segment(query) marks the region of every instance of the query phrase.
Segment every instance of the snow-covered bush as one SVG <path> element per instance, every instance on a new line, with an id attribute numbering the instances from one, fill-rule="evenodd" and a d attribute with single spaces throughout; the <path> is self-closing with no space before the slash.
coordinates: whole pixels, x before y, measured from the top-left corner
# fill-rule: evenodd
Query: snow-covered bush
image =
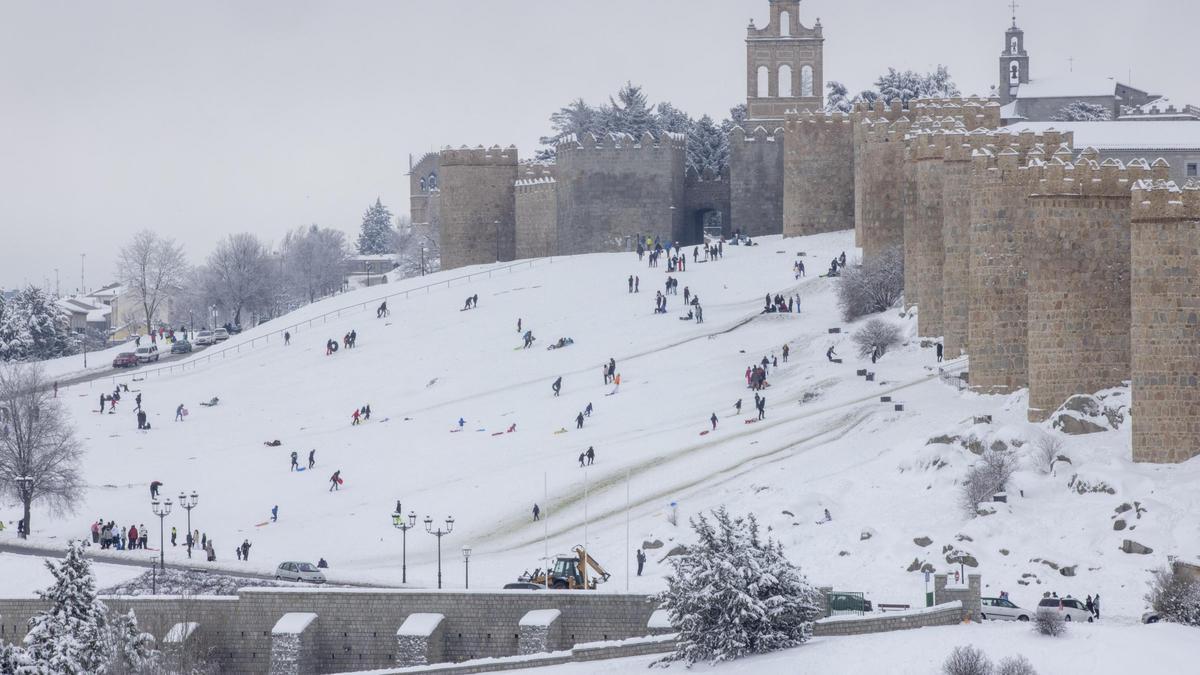
<path id="1" fill-rule="evenodd" d="M 990 501 L 993 495 L 1004 490 L 1007 483 L 1017 469 L 1017 462 L 1013 454 L 1006 450 L 989 450 L 984 452 L 979 461 L 969 468 L 962 485 L 959 499 L 962 512 L 969 517 L 976 517 L 979 502 Z"/>
<path id="2" fill-rule="evenodd" d="M 1045 636 L 1056 637 L 1066 634 L 1067 626 L 1065 620 L 1061 613 L 1054 611 L 1038 611 L 1035 616 L 1034 626 L 1035 632 Z"/>
<path id="3" fill-rule="evenodd" d="M 1032 456 L 1035 464 L 1043 473 L 1051 473 L 1055 463 L 1063 448 L 1063 441 L 1052 435 L 1046 434 L 1038 438 L 1034 443 Z"/>
<path id="4" fill-rule="evenodd" d="M 902 340 L 902 329 L 893 323 L 877 318 L 870 320 L 851 337 L 858 348 L 859 357 L 870 357 L 877 348 L 880 356 L 884 354 L 891 348 L 900 344 Z"/>
<path id="5" fill-rule="evenodd" d="M 1146 600 L 1159 615 L 1161 620 L 1192 626 L 1200 626 L 1200 582 L 1190 575 L 1178 573 L 1170 569 L 1165 568 L 1154 571 Z"/>
<path id="6" fill-rule="evenodd" d="M 1082 101 L 1075 101 L 1063 107 L 1049 119 L 1053 121 L 1108 121 L 1112 119 L 1111 111 L 1101 105 Z"/>
<path id="7" fill-rule="evenodd" d="M 690 522 L 699 539 L 685 554 L 672 558 L 673 573 L 667 577 L 668 589 L 658 597 L 679 635 L 676 651 L 661 661 L 682 661 L 689 665 L 699 661 L 716 662 L 798 646 L 810 638 L 813 622 L 821 614 L 819 594 L 786 557 L 778 541 L 761 539 L 754 516 L 732 518 L 723 507 L 713 512 L 711 520 L 701 515 Z"/>
<path id="8" fill-rule="evenodd" d="M 884 311 L 893 307 L 902 298 L 904 287 L 904 260 L 903 253 L 899 247 L 892 247 L 859 266 L 851 265 L 844 268 L 841 274 L 838 290 L 838 303 L 844 320 L 851 321 L 863 316 Z"/>
<path id="9" fill-rule="evenodd" d="M 1027 658 L 1022 655 L 1015 655 L 1001 660 L 994 671 L 994 675 L 1037 675 L 1037 672 Z"/>
<path id="10" fill-rule="evenodd" d="M 957 646 L 947 658 L 943 665 L 942 672 L 946 675 L 990 675 L 992 671 L 992 664 L 985 654 L 975 646 Z"/>

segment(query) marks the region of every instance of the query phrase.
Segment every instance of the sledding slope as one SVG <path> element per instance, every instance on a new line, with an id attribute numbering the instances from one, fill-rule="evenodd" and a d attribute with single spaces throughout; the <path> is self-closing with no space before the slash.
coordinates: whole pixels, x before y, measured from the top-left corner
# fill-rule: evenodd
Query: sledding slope
<path id="1" fill-rule="evenodd" d="M 129 384 L 142 391 L 154 430 L 138 433 L 128 398 L 118 415 L 95 414 L 97 397 L 112 383 L 84 384 L 65 393 L 88 451 L 85 472 L 92 487 L 75 516 L 54 520 L 39 514 L 42 536 L 80 536 L 95 517 L 151 524 L 147 484 L 163 480 L 165 494 L 199 490 L 193 525 L 216 540 L 219 565 L 268 572 L 281 560 L 327 558 L 334 578 L 395 583 L 400 579 L 400 534 L 390 522 L 397 501 L 438 523 L 453 515 L 454 532 L 442 540 L 445 585 L 462 587 L 460 546 L 471 545 L 471 586 L 495 588 L 586 539 L 595 558 L 613 573 L 608 589 L 625 589 L 627 561 L 644 540 L 662 539 L 666 547 L 650 551 L 645 577 L 628 580 L 632 591 L 656 591 L 669 568 L 659 558 L 678 541 L 687 541 L 687 517 L 720 504 L 757 515 L 815 581 L 866 593 L 878 602 L 919 603 L 925 588 L 919 574 L 904 571 L 914 558 L 947 570 L 942 547 L 953 545 L 977 558 L 990 591 L 1008 590 L 1020 604 L 1033 605 L 1044 590 L 1081 594 L 1101 592 L 1110 611 L 1138 614 L 1145 570 L 1175 555 L 1200 554 L 1195 485 L 1200 465 L 1138 466 L 1130 464 L 1128 429 L 1067 440 L 1072 461 L 1052 478 L 1024 468 L 1013 483 L 1013 499 L 995 515 L 968 521 L 958 511 L 955 484 L 975 456 L 959 446 L 925 445 L 930 436 L 970 432 L 973 416 L 994 416 L 974 433 L 1011 441 L 1044 433 L 1025 422 L 1023 393 L 1005 399 L 964 393 L 939 379 L 932 352 L 913 340 L 875 365 L 856 356 L 835 306 L 835 281 L 816 277 L 839 252 L 856 258 L 849 232 L 794 239 L 762 238 L 758 247 L 726 247 L 723 261 L 688 265 L 666 315 L 653 315 L 654 295 L 668 275 L 625 253 L 555 258 L 390 301 L 391 318 L 375 319 L 379 286 L 321 302 L 234 338 L 246 344 L 274 329 L 300 324 L 287 348 L 276 339 L 194 370 Z M 753 393 L 745 387 L 744 370 L 765 355 L 780 357 L 784 342 L 791 348 L 790 360 L 770 372 L 765 421 L 746 424 L 754 415 Z M 429 587 L 436 582 L 436 541 L 419 526 L 408 534 L 409 583 Z M 1133 531 L 1112 531 L 1114 507 L 1136 499 L 1147 509 Z M 802 313 L 761 315 L 767 292 L 801 295 Z M 1066 485 L 1075 471 L 1114 486 L 1116 493 L 1075 494 Z M 701 296 L 706 323 L 678 321 L 684 287 Z M 359 346 L 326 357 L 324 342 L 355 329 Z M 623 380 L 618 394 L 603 382 L 601 365 L 612 357 Z M 462 275 L 458 270 L 391 285 L 388 293 Z M 303 465 L 310 449 L 316 449 L 316 469 L 289 473 L 289 454 L 296 450 Z M 1152 555 L 1129 555 L 1116 550 L 1125 537 L 1154 548 Z M 254 544 L 250 563 L 233 561 L 233 547 L 248 537 Z M 306 326 L 307 319 L 361 301 L 361 308 Z M 517 318 L 539 338 L 532 349 L 522 350 Z M 796 281 L 791 265 L 803 251 L 810 276 Z M 372 419 L 352 428 L 352 411 L 367 403 Z M 596 411 L 578 431 L 573 419 L 591 401 Z M 597 463 L 581 470 L 576 457 L 594 446 Z M 1076 567 L 1068 578 L 1032 558 Z M 339 468 L 346 483 L 331 495 L 328 477 Z M 186 515 L 178 509 L 166 522 L 184 532 Z M 479 308 L 460 312 L 465 296 L 479 294 Z M 575 339 L 568 349 L 546 350 L 559 336 Z M 191 411 L 185 423 L 171 421 L 180 402 Z M 630 274 L 640 275 L 640 294 L 626 292 Z M 915 318 L 885 316 L 915 333 Z M 717 431 L 702 436 L 714 411 L 720 419 Z M 554 398 L 549 384 L 562 375 L 563 395 Z M 535 501 L 550 520 L 531 522 Z M 858 368 L 873 368 L 876 382 L 855 375 Z M 276 504 L 280 521 L 260 527 Z M 831 344 L 846 363 L 824 359 Z M 197 406 L 215 395 L 222 400 L 216 409 Z M 923 535 L 934 541 L 926 548 L 912 542 Z M 834 522 L 816 524 L 827 507 Z M 677 503 L 678 526 L 666 521 Z"/>

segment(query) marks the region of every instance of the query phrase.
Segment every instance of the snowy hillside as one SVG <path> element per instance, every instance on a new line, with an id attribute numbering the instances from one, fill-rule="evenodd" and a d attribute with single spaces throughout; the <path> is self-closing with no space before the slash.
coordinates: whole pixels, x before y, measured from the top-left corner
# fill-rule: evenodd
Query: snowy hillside
<path id="1" fill-rule="evenodd" d="M 720 505 L 757 514 L 815 583 L 864 593 L 877 602 L 921 604 L 925 585 L 913 562 L 951 571 L 945 546 L 977 559 L 987 592 L 1008 591 L 1019 605 L 1033 606 L 1044 591 L 1102 595 L 1105 615 L 1139 615 L 1146 572 L 1172 556 L 1200 556 L 1199 462 L 1173 466 L 1132 465 L 1129 428 L 1064 439 L 1071 464 L 1059 464 L 1053 477 L 1024 466 L 995 514 L 967 521 L 958 509 L 956 483 L 976 456 L 963 446 L 1002 440 L 1024 456 L 1047 427 L 1025 423 L 1024 394 L 991 398 L 961 391 L 939 375 L 933 352 L 914 339 L 873 366 L 857 356 L 835 308 L 835 281 L 815 277 L 842 250 L 855 259 L 850 231 L 797 239 L 764 238 L 753 248 L 726 246 L 723 261 L 689 264 L 664 316 L 652 314 L 655 291 L 663 288 L 666 265 L 651 270 L 632 253 L 563 257 L 390 301 L 391 318 L 375 319 L 377 296 L 463 274 L 461 270 L 344 294 L 233 338 L 241 343 L 361 300 L 363 307 L 293 330 L 290 347 L 273 340 L 189 372 L 128 383 L 141 392 L 154 430 L 137 432 L 129 394 L 116 415 L 97 415 L 98 398 L 112 381 L 77 386 L 63 392 L 88 450 L 84 468 L 91 487 L 75 516 L 55 520 L 38 512 L 35 538 L 83 536 L 95 518 L 152 526 L 147 485 L 162 480 L 164 496 L 200 492 L 192 525 L 216 540 L 219 567 L 270 572 L 279 561 L 328 559 L 333 580 L 400 582 L 401 535 L 390 522 L 397 501 L 438 523 L 453 515 L 454 532 L 442 540 L 445 585 L 463 586 L 461 546 L 471 545 L 471 586 L 497 587 L 586 539 L 595 558 L 614 574 L 607 590 L 655 591 L 662 587 L 663 553 L 688 537 L 687 516 Z M 419 525 L 408 534 L 409 582 L 420 587 L 436 584 L 436 540 Z M 765 421 L 757 422 L 745 370 L 765 356 L 781 359 L 769 373 Z M 801 296 L 800 314 L 759 314 L 766 293 Z M 626 568 L 642 541 L 657 539 L 643 578 L 627 579 Z M 702 300 L 705 324 L 678 320 L 685 285 Z M 326 356 L 325 342 L 356 330 L 358 347 Z M 1080 494 L 1067 486 L 1073 474 L 1116 491 Z M 604 384 L 601 364 L 615 358 L 621 391 Z M 1114 532 L 1115 508 L 1136 501 L 1142 507 L 1124 515 L 1128 529 Z M 291 451 L 305 464 L 311 449 L 317 450 L 313 471 L 289 472 Z M 1150 555 L 1125 554 L 1118 549 L 1127 537 L 1153 549 Z M 254 543 L 250 563 L 235 561 L 233 547 L 247 538 Z M 791 271 L 798 252 L 805 252 L 809 277 L 796 281 Z M 532 349 L 522 349 L 517 319 L 538 338 Z M 351 412 L 368 403 L 371 420 L 351 427 Z M 166 522 L 184 534 L 186 513 L 177 508 Z M 593 445 L 596 464 L 582 470 L 576 458 Z M 887 314 L 912 337 L 916 319 Z M 578 431 L 574 419 L 591 402 L 595 411 Z M 626 292 L 630 274 L 640 275 L 640 294 Z M 337 469 L 346 480 L 331 494 L 329 477 Z M 545 349 L 561 336 L 575 341 L 563 350 Z M 846 363 L 829 363 L 824 354 L 831 344 Z M 476 294 L 479 308 L 461 312 L 465 296 Z M 714 411 L 720 417 L 717 431 L 702 436 Z M 279 506 L 279 522 L 262 526 L 274 504 Z M 172 421 L 180 403 L 190 410 L 185 422 Z M 18 517 L 13 504 L 0 508 L 6 522 Z M 561 375 L 562 395 L 555 398 L 549 385 Z M 859 368 L 872 368 L 876 382 L 855 375 Z M 678 503 L 678 526 L 668 522 L 672 502 Z M 945 371 L 956 376 L 966 363 L 946 363 Z M 535 501 L 547 520 L 531 522 Z M 197 405 L 219 396 L 215 409 Z M 818 525 L 826 508 L 834 520 Z M 937 435 L 950 444 L 926 444 Z"/>

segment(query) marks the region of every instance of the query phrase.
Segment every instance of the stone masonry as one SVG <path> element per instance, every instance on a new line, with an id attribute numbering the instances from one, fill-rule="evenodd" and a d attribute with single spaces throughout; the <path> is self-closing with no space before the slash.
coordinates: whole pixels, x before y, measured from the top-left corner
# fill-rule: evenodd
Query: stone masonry
<path id="1" fill-rule="evenodd" d="M 1028 290 L 1029 396 L 1028 418 L 1035 422 L 1045 421 L 1068 397 L 1117 386 L 1130 377 L 1130 188 L 1138 179 L 1151 178 L 1150 167 L 1143 162 L 1123 167 L 1119 161 L 1110 159 L 1101 164 L 1085 159 L 1071 165 L 1071 152 L 1062 148 L 1044 167 L 1035 193 L 1031 197 L 1034 215 Z"/>
<path id="2" fill-rule="evenodd" d="M 967 134 L 951 135 L 945 150 L 943 166 L 943 215 L 942 238 L 944 250 L 943 261 L 943 286 L 942 290 L 944 350 L 946 358 L 956 358 L 967 352 L 970 279 L 970 182 L 972 171 L 972 152 L 982 147 L 990 139 L 983 129 Z"/>
<path id="3" fill-rule="evenodd" d="M 893 122 L 864 118 L 856 128 L 863 139 L 856 145 L 856 199 L 855 218 L 865 259 L 872 259 L 890 248 L 897 247 L 903 249 L 904 239 L 903 167 L 905 146 L 904 141 L 910 125 L 906 117 Z"/>
<path id="4" fill-rule="evenodd" d="M 784 135 L 781 126 L 770 134 L 764 126 L 759 126 L 748 133 L 739 127 L 731 130 L 729 139 L 730 153 L 730 186 L 731 228 L 752 236 L 779 234 L 783 232 L 783 161 Z"/>
<path id="5" fill-rule="evenodd" d="M 518 157 L 516 148 L 503 149 L 495 146 L 489 149 L 477 148 L 447 149 L 442 151 L 439 161 L 440 168 L 441 248 L 443 269 L 513 260 L 515 255 L 515 215 L 514 184 L 518 174 Z"/>
<path id="6" fill-rule="evenodd" d="M 981 575 L 977 574 L 967 574 L 967 586 L 949 586 L 947 574 L 934 574 L 934 604 L 939 605 L 950 602 L 957 601 L 961 602 L 961 620 L 978 622 L 982 621 L 981 590 L 982 592 Z"/>
<path id="7" fill-rule="evenodd" d="M 558 219 L 557 198 L 557 183 L 553 177 L 546 176 L 535 178 L 518 180 L 515 185 L 516 247 L 515 256 L 518 259 L 553 256 L 557 254 Z"/>
<path id="8" fill-rule="evenodd" d="M 853 127 L 845 113 L 818 114 L 806 113 L 789 115 L 785 128 L 783 206 L 784 223 L 783 230 L 785 236 L 801 236 L 854 228 L 854 186 Z"/>
<path id="9" fill-rule="evenodd" d="M 943 335 L 943 272 L 945 248 L 942 236 L 943 222 L 943 161 L 947 145 L 962 141 L 961 134 L 945 128 L 946 133 L 934 132 L 918 134 L 915 140 L 915 154 L 916 198 L 919 206 L 915 213 L 915 222 L 905 222 L 905 230 L 913 230 L 915 241 L 915 257 L 905 263 L 915 267 L 916 279 L 920 300 L 920 310 L 918 314 L 918 333 L 922 336 L 936 337 Z M 944 126 L 950 126 L 954 122 L 947 120 Z"/>
<path id="10" fill-rule="evenodd" d="M 1189 181 L 1181 190 L 1174 182 L 1137 182 L 1132 194 L 1131 287 L 1133 414 L 1133 449 L 1135 462 L 1182 462 L 1200 454 L 1200 276 L 1200 182 Z"/>
<path id="11" fill-rule="evenodd" d="M 565 139 L 557 146 L 558 251 L 562 255 L 609 251 L 631 250 L 638 234 L 654 233 L 684 241 L 685 205 L 684 201 L 685 173 L 684 165 L 685 139 L 677 134 L 667 134 L 658 139 L 648 134 L 638 140 L 624 133 L 598 138 L 589 133 Z"/>

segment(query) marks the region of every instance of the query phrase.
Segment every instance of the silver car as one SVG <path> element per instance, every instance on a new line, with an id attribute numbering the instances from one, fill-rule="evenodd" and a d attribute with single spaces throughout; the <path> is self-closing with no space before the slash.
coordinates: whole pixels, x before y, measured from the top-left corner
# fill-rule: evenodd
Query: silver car
<path id="1" fill-rule="evenodd" d="M 207 330 L 202 330 L 197 333 L 194 343 L 199 346 L 209 346 L 215 344 L 216 340 L 213 331 Z"/>
<path id="2" fill-rule="evenodd" d="M 283 562 L 276 568 L 275 577 L 278 580 L 282 580 L 302 582 L 309 582 L 318 584 L 325 583 L 326 579 L 323 573 L 313 564 L 306 562 L 296 562 Z"/>
<path id="3" fill-rule="evenodd" d="M 1038 612 L 1048 612 L 1060 614 L 1065 621 L 1078 621 L 1093 622 L 1093 614 L 1088 610 L 1083 602 L 1069 596 L 1060 598 L 1056 597 L 1044 598 L 1039 602 Z"/>

